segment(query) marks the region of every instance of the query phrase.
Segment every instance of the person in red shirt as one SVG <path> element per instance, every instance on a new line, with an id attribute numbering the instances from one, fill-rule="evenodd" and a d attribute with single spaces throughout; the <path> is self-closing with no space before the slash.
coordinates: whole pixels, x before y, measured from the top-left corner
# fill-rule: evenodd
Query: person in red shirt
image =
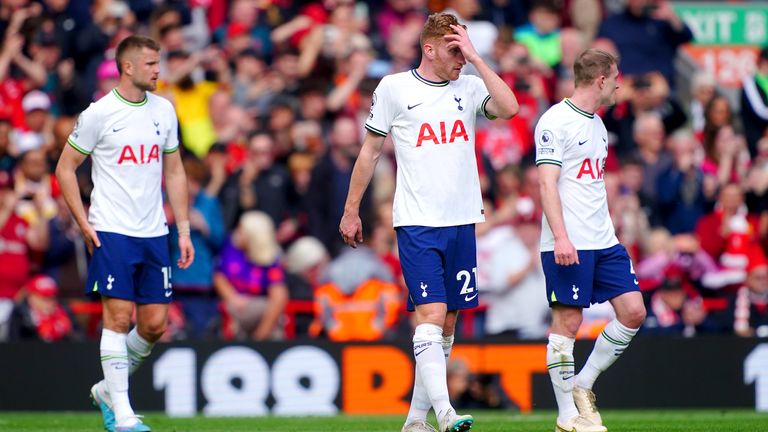
<path id="1" fill-rule="evenodd" d="M 15 213 L 15 209 L 18 199 L 14 190 L 14 183 L 12 174 L 7 171 L 0 171 L 0 264 L 0 318 L 0 341 L 7 339 L 9 329 L 8 325 L 14 306 L 14 302 L 21 288 L 27 279 L 31 265 L 30 250 L 44 250 L 47 246 L 48 223 L 39 223 L 32 227 Z"/>
<path id="2" fill-rule="evenodd" d="M 3 264 L 0 268 L 0 302 L 4 299 L 14 299 L 28 278 L 31 265 L 30 254 L 31 250 L 42 251 L 47 247 L 48 237 L 48 226 L 46 221 L 31 226 L 16 214 L 15 210 L 18 198 L 14 190 L 14 183 L 13 176 L 8 171 L 0 171 L 0 260 Z"/>
<path id="3" fill-rule="evenodd" d="M 756 217 L 747 213 L 744 203 L 744 192 L 738 184 L 731 183 L 724 186 L 720 191 L 717 204 L 714 211 L 702 217 L 698 222 L 696 228 L 696 235 L 700 242 L 702 249 L 723 267 L 728 268 L 745 269 L 747 262 L 747 253 L 751 246 L 758 241 L 757 233 L 758 221 Z"/>

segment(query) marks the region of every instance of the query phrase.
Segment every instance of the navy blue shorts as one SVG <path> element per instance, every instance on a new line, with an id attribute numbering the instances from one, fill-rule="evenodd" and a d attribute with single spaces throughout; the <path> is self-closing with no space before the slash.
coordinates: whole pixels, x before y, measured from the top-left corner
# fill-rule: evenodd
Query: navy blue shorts
<path id="1" fill-rule="evenodd" d="M 473 308 L 478 305 L 476 246 L 475 225 L 469 225 L 442 227 L 405 226 L 396 228 L 400 261 L 405 281 L 409 290 L 408 311 L 416 310 L 414 305 L 440 302 L 446 304 L 449 311 L 453 310 Z"/>
<path id="2" fill-rule="evenodd" d="M 106 232 L 97 232 L 102 247 L 95 248 L 89 267 L 85 293 L 90 294 L 97 292 L 103 296 L 128 300 L 141 304 L 171 303 L 172 299 L 171 268 L 167 235 L 149 238 L 141 238 Z"/>
<path id="3" fill-rule="evenodd" d="M 592 304 L 601 303 L 628 292 L 640 291 L 632 263 L 625 249 L 620 243 L 607 249 L 593 250 L 578 250 L 580 264 L 567 266 L 555 264 L 554 251 L 541 252 L 542 264 L 545 275 L 547 296 L 550 306 L 557 304 L 572 306 L 588 307 Z"/>

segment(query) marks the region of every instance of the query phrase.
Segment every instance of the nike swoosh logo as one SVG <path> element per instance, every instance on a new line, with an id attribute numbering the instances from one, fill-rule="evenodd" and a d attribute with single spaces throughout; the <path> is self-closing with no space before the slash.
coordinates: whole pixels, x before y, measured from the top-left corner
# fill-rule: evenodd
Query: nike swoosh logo
<path id="1" fill-rule="evenodd" d="M 121 130 L 125 129 L 127 127 L 124 127 L 120 128 L 113 128 L 113 132 L 115 133 L 120 131 Z"/>
<path id="2" fill-rule="evenodd" d="M 409 105 L 408 104 L 407 109 L 410 110 L 422 104 L 424 104 L 422 103 L 424 102 L 413 105 Z"/>
<path id="3" fill-rule="evenodd" d="M 465 297 L 465 301 L 467 302 L 471 301 L 477 297 L 478 293 L 476 292 L 475 294 L 470 297 L 470 295 L 466 295 Z"/>
<path id="4" fill-rule="evenodd" d="M 417 356 L 423 352 L 427 349 L 429 348 L 425 348 L 417 352 L 415 352 L 415 356 Z"/>
<path id="5" fill-rule="evenodd" d="M 574 375 L 572 375 L 570 376 L 561 378 L 564 380 L 568 380 L 574 377 Z"/>
<path id="6" fill-rule="evenodd" d="M 634 283 L 635 285 L 639 285 L 639 283 L 637 279 L 634 279 Z"/>
<path id="7" fill-rule="evenodd" d="M 578 145 L 582 145 L 586 143 L 588 140 L 583 140 L 585 141 L 578 142 Z"/>
<path id="8" fill-rule="evenodd" d="M 171 296 L 172 295 L 172 291 L 167 291 L 163 294 L 165 294 L 165 298 L 166 296 L 167 298 Z"/>

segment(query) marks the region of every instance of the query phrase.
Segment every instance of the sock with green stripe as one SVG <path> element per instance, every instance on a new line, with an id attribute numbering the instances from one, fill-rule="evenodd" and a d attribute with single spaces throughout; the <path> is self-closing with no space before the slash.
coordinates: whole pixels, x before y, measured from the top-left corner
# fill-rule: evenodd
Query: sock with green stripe
<path id="1" fill-rule="evenodd" d="M 593 350 L 584 366 L 575 379 L 576 383 L 579 387 L 591 390 L 595 381 L 601 372 L 610 367 L 623 352 L 639 329 L 630 329 L 621 324 L 618 320 L 615 319 L 608 323 L 602 333 L 598 336 Z"/>
<path id="2" fill-rule="evenodd" d="M 558 419 L 561 424 L 579 415 L 579 413 L 574 402 L 572 393 L 574 382 L 575 366 L 573 354 L 573 348 L 575 339 L 561 335 L 550 333 L 548 340 L 547 351 L 546 355 L 548 371 L 552 382 L 555 396 L 558 407 Z"/>
<path id="3" fill-rule="evenodd" d="M 129 375 L 133 375 L 133 374 L 151 353 L 154 343 L 147 341 L 138 334 L 136 326 L 129 333 L 126 340 L 127 349 L 130 367 L 129 368 Z"/>
<path id="4" fill-rule="evenodd" d="M 128 387 L 129 364 L 126 340 L 128 335 L 103 328 L 100 344 L 101 363 L 106 383 L 110 396 L 117 423 L 121 426 L 135 416 L 129 402 Z"/>

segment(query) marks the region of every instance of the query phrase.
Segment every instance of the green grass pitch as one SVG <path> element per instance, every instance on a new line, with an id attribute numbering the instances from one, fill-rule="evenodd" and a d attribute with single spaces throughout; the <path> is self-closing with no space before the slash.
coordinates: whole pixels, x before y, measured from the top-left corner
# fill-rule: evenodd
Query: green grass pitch
<path id="1" fill-rule="evenodd" d="M 148 414 L 143 420 L 157 432 L 207 431 L 324 432 L 370 431 L 375 432 L 399 432 L 402 425 L 403 416 L 350 416 L 316 417 L 206 418 L 170 418 L 161 414 Z M 748 410 L 671 410 L 603 411 L 603 418 L 610 432 L 751 432 L 768 431 L 768 413 L 758 413 Z M 28 432 L 57 431 L 102 431 L 100 414 L 94 413 L 62 413 L 46 412 L 0 413 L 0 431 Z M 537 432 L 554 430 L 554 412 L 540 411 L 527 415 L 494 411 L 474 412 L 476 423 L 471 431 L 486 432 Z"/>

